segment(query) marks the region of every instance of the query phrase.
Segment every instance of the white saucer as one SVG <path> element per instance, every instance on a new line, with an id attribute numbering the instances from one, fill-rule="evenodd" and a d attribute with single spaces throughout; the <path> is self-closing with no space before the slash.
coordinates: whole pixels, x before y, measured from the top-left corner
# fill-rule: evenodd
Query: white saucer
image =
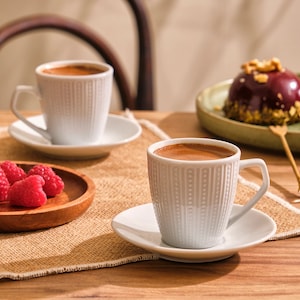
<path id="1" fill-rule="evenodd" d="M 120 213 L 112 221 L 112 228 L 120 237 L 129 242 L 153 253 L 159 254 L 160 258 L 172 261 L 194 263 L 200 263 L 221 260 L 231 256 L 243 249 L 254 246 L 267 240 L 276 233 L 276 224 L 269 216 L 257 210 L 252 209 L 226 231 L 223 244 L 207 249 L 187 249 L 175 248 L 166 244 L 161 240 L 161 236 L 154 213 L 152 203 L 131 208 Z M 238 205 L 234 205 L 232 214 L 237 213 L 242 207 Z"/>
<path id="2" fill-rule="evenodd" d="M 113 115 L 109 115 L 106 128 L 104 133 L 103 140 L 101 144 L 83 146 L 61 145 L 52 145 L 45 139 L 36 132 L 30 128 L 20 120 L 15 122 L 9 126 L 8 131 L 11 136 L 20 142 L 38 151 L 53 157 L 64 159 L 87 159 L 100 157 L 106 155 L 114 148 L 134 140 L 141 135 L 142 129 L 138 123 L 121 116 Z M 40 115 L 28 118 L 31 122 L 40 127 L 45 128 L 43 117 Z"/>

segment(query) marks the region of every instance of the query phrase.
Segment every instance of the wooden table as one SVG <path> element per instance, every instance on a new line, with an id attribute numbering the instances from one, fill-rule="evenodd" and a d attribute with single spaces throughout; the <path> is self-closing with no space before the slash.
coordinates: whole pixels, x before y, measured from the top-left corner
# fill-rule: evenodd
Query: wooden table
<path id="1" fill-rule="evenodd" d="M 187 264 L 171 262 L 163 260 L 134 263 L 112 268 L 56 275 L 21 281 L 0 280 L 0 299 L 7 299 L 58 299 L 106 298 L 117 299 L 131 298 L 172 299 L 180 298 L 211 299 L 300 299 L 300 237 L 285 240 L 268 242 L 240 252 L 236 255 L 224 261 L 201 264 Z M 239 145 L 242 150 L 242 158 L 257 157 L 263 158 L 268 165 L 271 181 L 270 191 L 282 197 L 291 203 L 300 197 L 297 191 L 297 183 L 290 166 L 284 154 L 267 151 Z M 172 137 L 192 137 L 211 136 L 200 127 L 195 115 L 191 113 L 138 112 L 135 117 L 147 119 L 157 124 Z M 0 111 L 0 126 L 6 126 L 15 119 L 10 113 Z M 245 178 L 259 182 L 258 174 L 255 170 L 242 173 Z M 300 203 L 294 205 L 300 208 Z M 300 158 L 296 156 L 296 160 Z"/>

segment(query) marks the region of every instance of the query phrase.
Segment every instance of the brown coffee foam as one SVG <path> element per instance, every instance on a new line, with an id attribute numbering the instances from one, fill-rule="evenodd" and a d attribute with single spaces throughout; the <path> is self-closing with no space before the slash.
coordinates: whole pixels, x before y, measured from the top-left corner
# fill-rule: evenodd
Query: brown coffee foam
<path id="1" fill-rule="evenodd" d="M 71 65 L 66 65 L 46 68 L 41 71 L 44 73 L 53 75 L 57 75 L 70 76 L 68 75 L 74 76 L 91 75 L 101 73 L 104 71 L 99 68 L 98 68 L 86 65 L 77 65 L 79 64 L 74 65 L 70 64 Z"/>
<path id="2" fill-rule="evenodd" d="M 190 160 L 194 161 L 203 160 L 213 160 L 228 157 L 234 154 L 234 152 L 226 148 L 219 146 L 203 144 L 191 143 L 179 143 L 177 144 L 167 145 L 157 149 L 153 152 L 156 154 L 163 157 L 181 160 Z"/>

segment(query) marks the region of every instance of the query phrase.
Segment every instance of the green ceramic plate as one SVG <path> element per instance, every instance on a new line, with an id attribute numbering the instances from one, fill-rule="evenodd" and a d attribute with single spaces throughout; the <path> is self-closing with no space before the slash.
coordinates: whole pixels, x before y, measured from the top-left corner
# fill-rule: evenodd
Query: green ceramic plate
<path id="1" fill-rule="evenodd" d="M 273 135 L 267 126 L 261 126 L 248 124 L 228 119 L 224 115 L 221 109 L 228 94 L 228 90 L 232 82 L 232 80 L 223 81 L 200 92 L 196 100 L 197 115 L 201 125 L 211 133 L 217 136 L 230 141 L 253 146 L 267 149 L 278 150 L 283 150 L 279 137 Z M 300 153 L 300 123 L 289 125 L 286 137 L 292 151 Z"/>

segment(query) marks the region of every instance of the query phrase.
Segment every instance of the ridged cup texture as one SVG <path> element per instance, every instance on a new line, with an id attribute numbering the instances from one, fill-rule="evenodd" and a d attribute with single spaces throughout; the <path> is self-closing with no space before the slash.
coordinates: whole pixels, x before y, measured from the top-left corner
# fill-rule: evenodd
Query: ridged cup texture
<path id="1" fill-rule="evenodd" d="M 205 248 L 214 246 L 222 242 L 222 238 L 228 222 L 232 207 L 236 191 L 237 179 L 239 167 L 239 158 L 235 156 L 223 163 L 204 163 L 200 166 L 197 164 L 171 164 L 163 160 L 148 157 L 148 170 L 151 194 L 155 213 L 162 236 L 163 241 L 172 246 L 183 248 Z"/>
<path id="2" fill-rule="evenodd" d="M 100 143 L 106 126 L 111 99 L 113 76 L 113 69 L 107 65 L 103 68 L 107 71 L 90 75 L 73 76 L 47 75 L 40 71 L 36 73 L 41 104 L 47 129 L 52 139 L 52 143 L 56 144 L 71 145 L 81 145 L 96 144 Z M 58 66 L 64 63 L 63 61 Z"/>

